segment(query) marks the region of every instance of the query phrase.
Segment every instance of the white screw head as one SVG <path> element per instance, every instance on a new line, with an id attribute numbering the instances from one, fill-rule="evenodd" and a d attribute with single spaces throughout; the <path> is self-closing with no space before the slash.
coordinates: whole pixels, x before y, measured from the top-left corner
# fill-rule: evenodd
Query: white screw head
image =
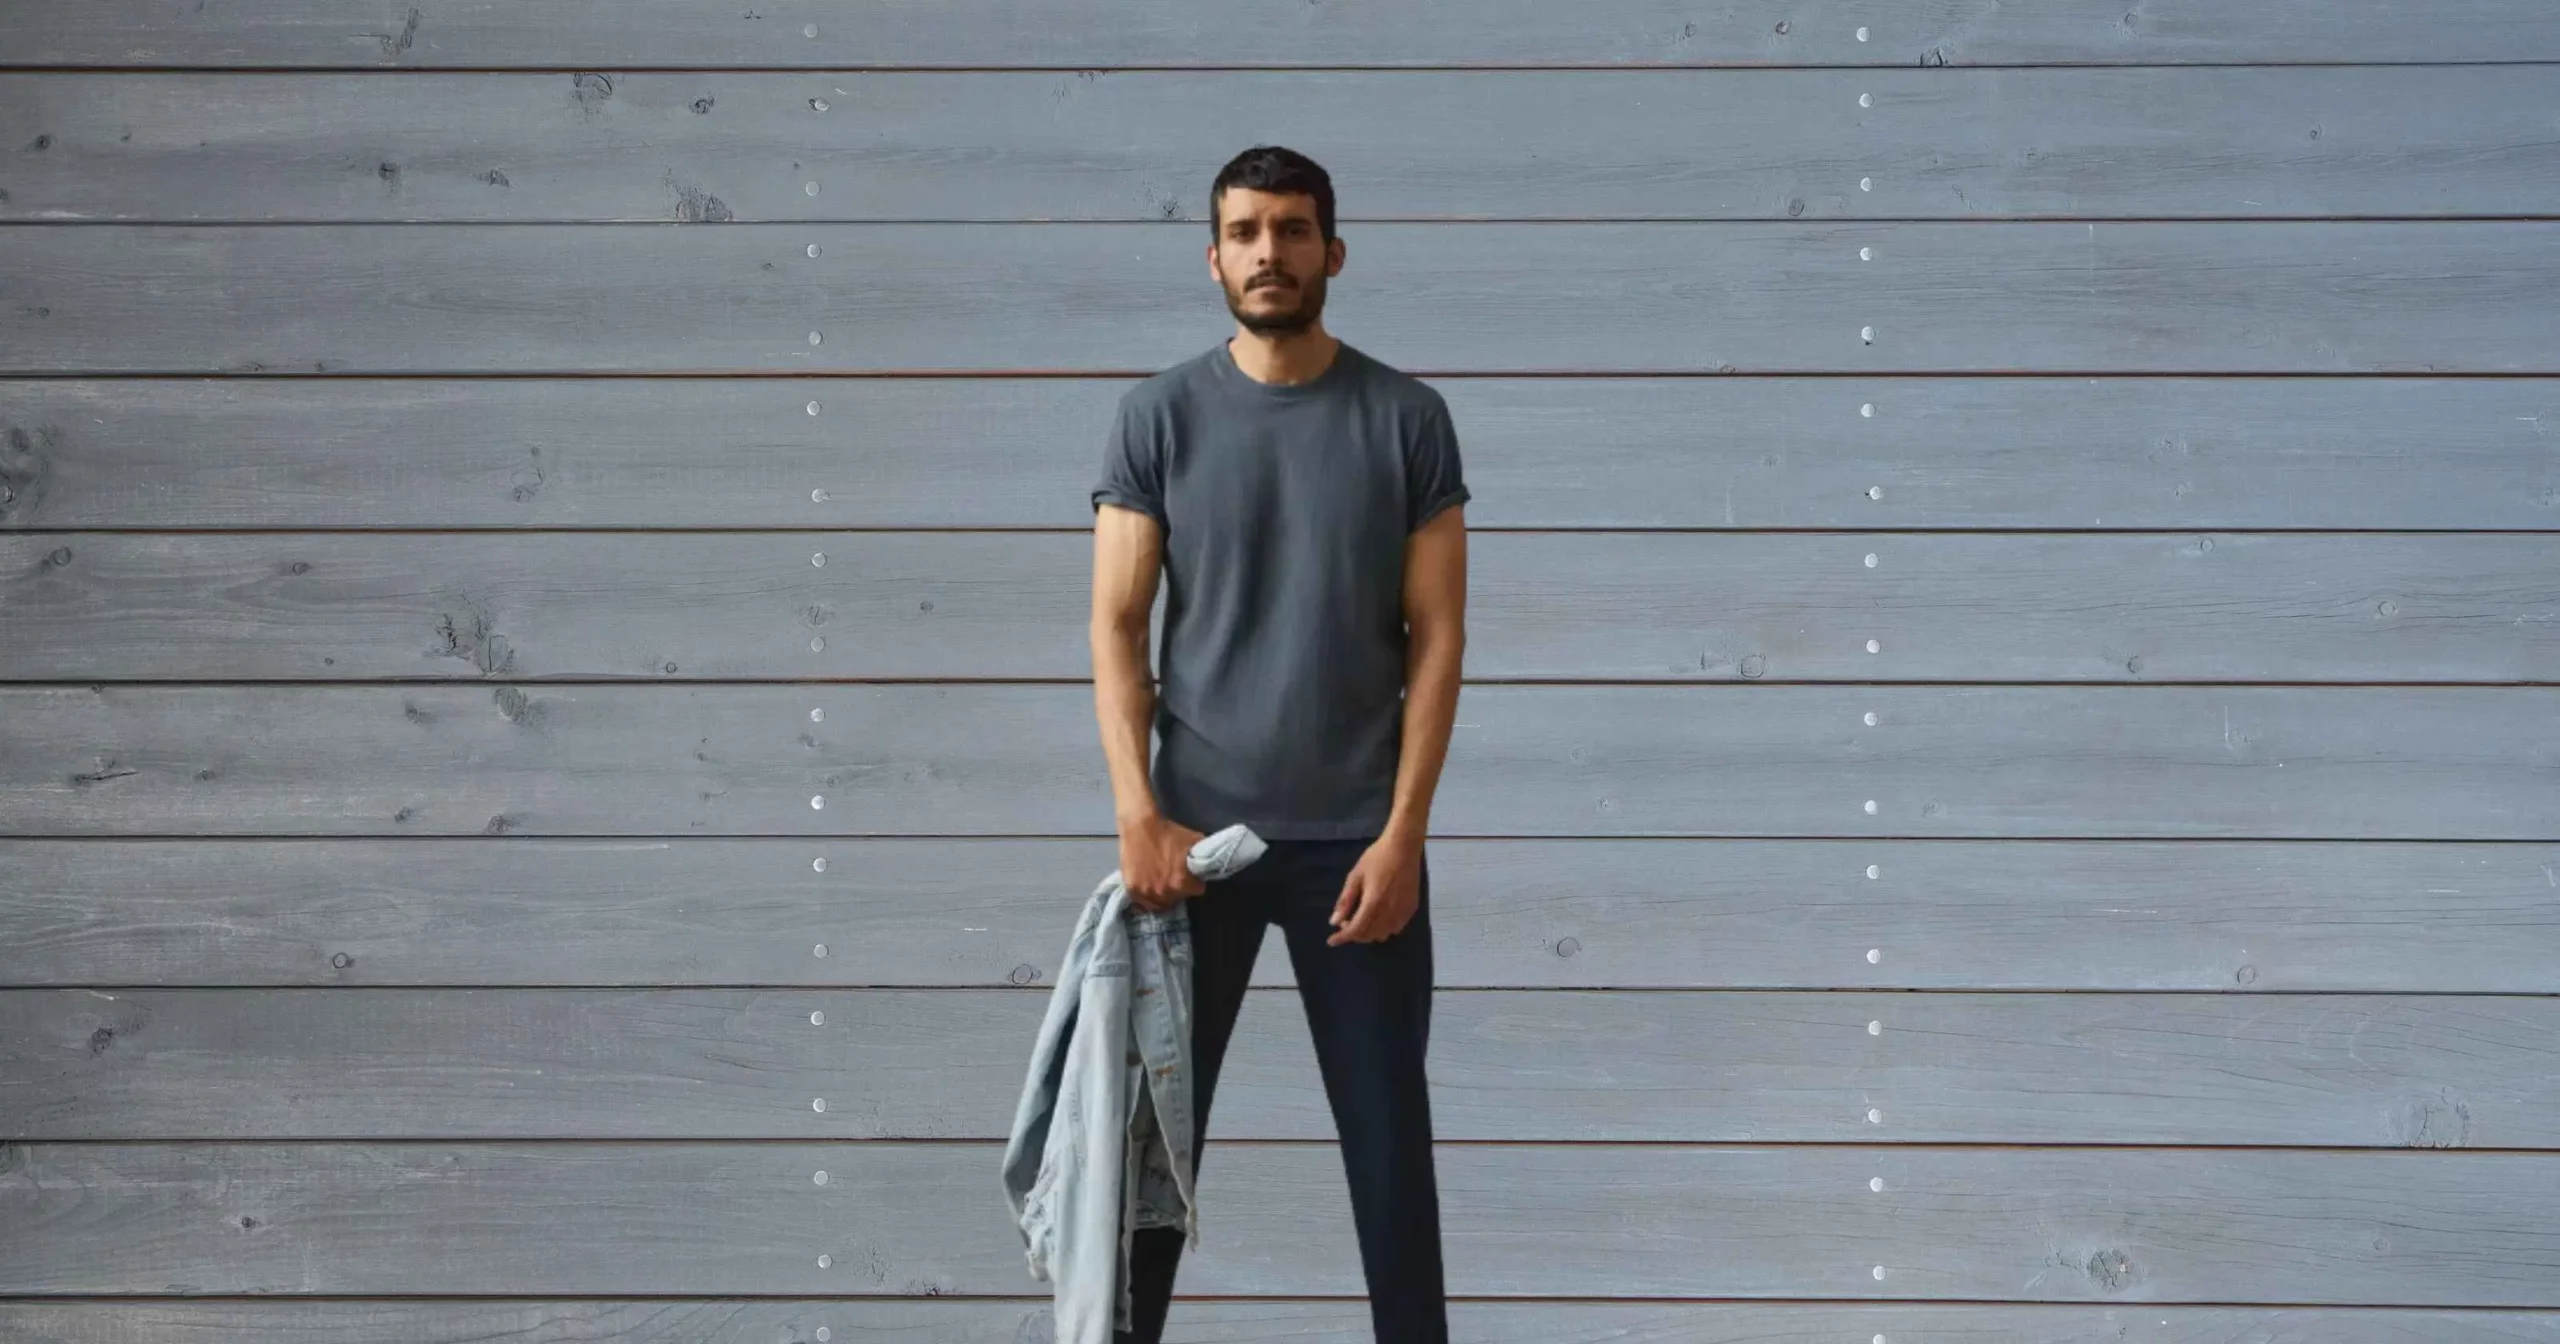
<path id="1" fill-rule="evenodd" d="M 826 1102 L 824 1098 L 815 1098 L 812 1103 L 813 1112 L 824 1113 L 826 1109 Z"/>
<path id="2" fill-rule="evenodd" d="M 832 1263 L 832 1259 L 830 1255 L 823 1254 L 818 1257 L 817 1263 L 819 1267 L 823 1269 L 831 1267 Z"/>
<path id="3" fill-rule="evenodd" d="M 828 492 L 823 488 L 816 488 L 811 491 L 811 502 L 821 503 L 828 502 L 831 498 Z"/>
<path id="4" fill-rule="evenodd" d="M 1866 960 L 1871 964 L 1880 963 L 1881 955 L 1880 949 L 1869 949 L 1866 955 Z"/>
<path id="5" fill-rule="evenodd" d="M 1877 811 L 1877 801 L 1871 799 L 1865 801 L 1863 805 L 1863 809 L 1867 814 L 1874 815 Z"/>
<path id="6" fill-rule="evenodd" d="M 1881 499 L 1881 487 L 1871 485 L 1867 490 L 1867 496 L 1872 500 Z"/>
<path id="7" fill-rule="evenodd" d="M 814 346 L 822 344 L 822 333 L 813 330 L 809 333 L 807 339 L 809 345 Z"/>
<path id="8" fill-rule="evenodd" d="M 1866 867 L 1865 872 L 1866 877 L 1872 880 L 1880 877 L 1880 866 L 1875 864 L 1871 864 Z"/>
<path id="9" fill-rule="evenodd" d="M 1874 414 L 1874 408 L 1872 403 L 1862 403 L 1860 410 L 1860 415 L 1864 418 L 1872 418 Z"/>
<path id="10" fill-rule="evenodd" d="M 822 959 L 828 955 L 828 950 L 825 944 L 820 943 L 813 946 L 813 956 Z"/>
<path id="11" fill-rule="evenodd" d="M 809 181 L 804 183 L 804 194 L 811 197 L 815 197 L 819 191 L 818 184 L 814 181 Z"/>
<path id="12" fill-rule="evenodd" d="M 812 859 L 812 870 L 818 872 L 826 871 L 827 861 L 823 855 Z"/>
<path id="13" fill-rule="evenodd" d="M 1872 191 L 1872 177 L 1861 177 L 1859 185 L 1861 191 Z"/>
<path id="14" fill-rule="evenodd" d="M 815 24 L 809 24 L 804 26 L 803 31 L 804 37 L 814 38 L 818 32 Z"/>
<path id="15" fill-rule="evenodd" d="M 1872 103 L 1871 94 L 1863 93 L 1859 97 L 1859 104 L 1862 108 L 1867 107 L 1871 107 Z"/>
<path id="16" fill-rule="evenodd" d="M 1878 556 L 1874 553 L 1867 553 L 1864 557 L 1863 562 L 1866 568 L 1874 568 L 1878 566 Z"/>
<path id="17" fill-rule="evenodd" d="M 1871 1191 L 1881 1192 L 1884 1187 L 1884 1183 L 1881 1177 L 1872 1177 L 1869 1183 L 1869 1187 Z M 1877 1337 L 1881 1340 L 1881 1335 Z"/>
<path id="18" fill-rule="evenodd" d="M 825 805 L 823 795 L 813 795 L 811 799 L 811 806 L 813 810 L 822 810 Z"/>
<path id="19" fill-rule="evenodd" d="M 1872 259 L 1872 250 L 1871 246 L 1862 246 L 1859 250 L 1859 256 L 1861 261 L 1867 261 Z"/>
<path id="20" fill-rule="evenodd" d="M 824 1025 L 824 1015 L 822 1010 L 812 1012 L 809 1019 L 812 1025 Z"/>
<path id="21" fill-rule="evenodd" d="M 823 635 L 810 639 L 810 649 L 814 652 L 824 651 L 825 643 Z"/>
<path id="22" fill-rule="evenodd" d="M 1856 29 L 1855 36 L 1856 40 L 1863 43 L 1869 40 L 1869 29 L 1865 26 L 1861 26 Z"/>
<path id="23" fill-rule="evenodd" d="M 831 1338 L 831 1331 L 828 1327 L 822 1326 L 815 1331 L 815 1339 L 821 1344 L 826 1344 Z M 1883 1344 L 1881 1335 L 1877 1339 L 1876 1344 Z"/>
<path id="24" fill-rule="evenodd" d="M 814 111 L 823 112 L 829 110 L 829 105 L 823 98 L 813 98 L 809 99 L 809 104 Z"/>
<path id="25" fill-rule="evenodd" d="M 1871 1020 L 1867 1027 L 1868 1033 L 1872 1036 L 1880 1036 L 1881 1032 L 1881 1021 Z"/>
<path id="26" fill-rule="evenodd" d="M 1880 646 L 1878 641 L 1874 639 L 1870 639 L 1865 642 L 1865 650 L 1870 653 L 1875 653 L 1879 651 Z"/>
<path id="27" fill-rule="evenodd" d="M 811 416 L 816 416 L 820 414 L 821 406 L 819 402 L 814 399 L 806 403 L 806 413 Z"/>
<path id="28" fill-rule="evenodd" d="M 1867 1113 L 1867 1118 L 1870 1123 L 1880 1123 L 1882 1118 L 1881 1110 L 1871 1108 Z"/>
<path id="29" fill-rule="evenodd" d="M 1862 326 L 1860 334 L 1862 341 L 1871 343 L 1874 337 L 1874 328 L 1871 326 Z"/>
<path id="30" fill-rule="evenodd" d="M 806 245 L 805 252 L 807 256 L 813 258 L 818 257 L 821 253 L 821 248 L 819 244 L 813 243 Z"/>
<path id="31" fill-rule="evenodd" d="M 814 567 L 823 567 L 826 562 L 825 557 L 823 552 L 812 553 L 811 562 Z"/>
<path id="32" fill-rule="evenodd" d="M 813 1173 L 813 1183 L 820 1186 L 825 1186 L 828 1182 L 828 1173 L 822 1169 Z"/>
<path id="33" fill-rule="evenodd" d="M 1878 721 L 1878 715 L 1872 711 L 1867 711 L 1863 716 L 1863 722 L 1869 726 L 1874 726 Z"/>
<path id="34" fill-rule="evenodd" d="M 809 717 L 812 722 L 823 722 L 823 707 L 813 707 L 809 713 Z"/>
<path id="35" fill-rule="evenodd" d="M 1883 1266 L 1879 1265 L 1873 1268 L 1872 1273 L 1874 1278 L 1881 1281 L 1885 1276 L 1885 1271 Z"/>

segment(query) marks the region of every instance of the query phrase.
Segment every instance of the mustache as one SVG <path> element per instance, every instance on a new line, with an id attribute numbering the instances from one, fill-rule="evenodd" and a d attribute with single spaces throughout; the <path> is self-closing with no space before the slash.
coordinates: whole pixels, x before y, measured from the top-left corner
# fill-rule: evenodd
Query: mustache
<path id="1" fill-rule="evenodd" d="M 1247 291 L 1267 287 L 1295 287 L 1295 280 L 1278 273 L 1264 273 L 1249 281 L 1246 287 Z"/>

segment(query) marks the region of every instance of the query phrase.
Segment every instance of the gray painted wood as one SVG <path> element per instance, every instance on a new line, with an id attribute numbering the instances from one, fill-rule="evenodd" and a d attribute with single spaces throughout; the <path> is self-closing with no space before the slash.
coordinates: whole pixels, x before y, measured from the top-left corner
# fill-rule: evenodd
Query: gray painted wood
<path id="1" fill-rule="evenodd" d="M 2537 0 L 2448 0 L 2419 9 L 2388 0 L 2266 0 L 2242 6 L 2207 0 L 2053 0 L 2026 7 L 1989 0 L 1923 0 L 1890 6 L 1842 0 L 1599 1 L 1562 8 L 1536 0 L 1434 1 L 1325 12 L 1317 22 L 1291 7 L 1170 8 L 1159 0 L 1085 0 L 1031 26 L 1004 0 L 856 9 L 805 0 L 710 12 L 678 0 L 554 0 L 534 9 L 502 0 L 260 0 L 207 13 L 128 0 L 19 0 L 0 13 L 0 50 L 10 64 L 356 67 L 698 65 L 738 66 L 1141 65 L 1738 64 L 1806 63 L 1911 66 L 2060 62 L 2130 63 L 2507 61 L 2560 59 L 2560 42 Z"/>
<path id="2" fill-rule="evenodd" d="M 1326 312 L 1332 329 L 1388 363 L 1417 372 L 2519 372 L 2560 371 L 2560 222 L 2225 223 L 1370 223 L 1346 232 L 1346 264 Z M 97 225 L 25 229 L 0 256 L 0 293 L 26 318 L 0 327 L 0 372 L 476 372 L 1145 371 L 1202 352 L 1229 332 L 1196 224 L 811 224 L 722 226 L 286 225 L 255 227 Z"/>
<path id="3" fill-rule="evenodd" d="M 1801 218 L 2085 216 L 2420 216 L 2550 214 L 2560 211 L 2560 153 L 2547 112 L 2560 98 L 2560 65 L 2259 69 L 1139 72 L 793 73 L 680 72 L 378 75 L 34 74 L 0 76 L 0 119 L 52 137 L 49 151 L 17 156 L 0 219 L 170 221 L 1207 219 L 1215 166 L 1276 128 L 1334 175 L 1342 218 Z"/>
<path id="4" fill-rule="evenodd" d="M 2180 534 L 1903 535 L 1493 534 L 1470 543 L 1467 674 L 1486 679 L 2481 682 L 2560 681 L 2560 535 Z M 59 534 L 0 536 L 0 597 L 14 636 L 0 651 L 0 677 L 16 680 L 442 679 L 583 677 L 664 680 L 805 677 L 1021 679 L 1089 677 L 1090 533 L 1055 534 L 770 532 L 746 534 Z"/>
<path id="5" fill-rule="evenodd" d="M 2560 381 L 2536 379 L 1880 378 L 1434 378 L 1464 445 L 1471 531 L 1516 527 L 2560 529 Z M 24 380 L 0 383 L 0 525 L 27 527 L 1084 527 L 1114 403 L 1130 378 L 1068 379 Z"/>
<path id="6" fill-rule="evenodd" d="M 2120 841 L 1484 840 L 1431 840 L 1436 981 L 1443 987 L 1856 988 L 2560 993 L 2560 847 L 2523 844 Z M 1118 860 L 1115 840 L 1094 839 L 565 841 L 557 840 L 0 840 L 0 986 L 490 985 L 1044 986 L 1056 975 L 1073 909 Z M 1286 987 L 1296 980 L 1276 932 L 1255 965 L 1254 984 Z"/>
<path id="7" fill-rule="evenodd" d="M 139 1338 L 201 1344 L 688 1344 L 808 1344 L 822 1326 L 844 1344 L 910 1344 L 919 1338 L 962 1344 L 1016 1344 L 1053 1337 L 1047 1302 L 817 1298 L 802 1300 L 379 1300 L 0 1302 L 0 1332 L 29 1344 L 132 1344 Z M 1486 1344 L 1764 1344 L 1773 1338 L 1868 1339 L 1877 1334 L 1914 1344 L 2397 1344 L 2549 1344 L 2560 1339 L 2560 1312 L 2377 1308 L 1797 1303 L 1619 1303 L 1508 1301 L 1454 1300 L 1448 1308 L 1453 1336 Z M 1228 1302 L 1193 1300 L 1184 1284 L 1163 1336 L 1167 1344 L 1373 1344 L 1366 1300 Z"/>
<path id="8" fill-rule="evenodd" d="M 2274 1149 L 1743 1147 L 1458 1144 L 1436 1150 L 1449 1292 L 1462 1295 L 1749 1297 L 2548 1307 L 2560 1274 L 2560 1154 L 2309 1151 Z M 0 1279 L 20 1294 L 353 1294 L 477 1293 L 889 1295 L 1020 1293 L 1033 1289 L 997 1183 L 995 1144 L 758 1142 L 754 1143 L 7 1145 L 0 1214 L 18 1235 L 0 1240 Z M 1345 1294 L 1362 1291 L 1341 1159 L 1334 1145 L 1212 1142 L 1201 1157 L 1202 1245 L 1184 1258 L 1185 1292 L 1214 1295 Z"/>
<path id="9" fill-rule="evenodd" d="M 2549 995 L 1763 993 L 1438 990 L 1431 1020 L 1432 1131 L 1440 1141 L 2236 1144 L 2419 1148 L 2560 1148 L 2560 998 Z M 1031 990 L 342 989 L 0 990 L 0 1139 L 1004 1139 L 1049 993 Z M 1333 1141 L 1338 1135 L 1294 992 L 1250 992 L 1220 1078 L 1215 1124 L 1224 1138 Z"/>
<path id="10" fill-rule="evenodd" d="M 1710 684 L 1689 686 L 1477 685 L 1462 695 L 1431 823 L 1442 834 L 2455 839 L 2560 839 L 2560 691 L 2550 687 L 1868 686 Z M 1088 685 L 422 686 L 393 687 L 85 687 L 0 689 L 0 834 L 679 835 L 1110 834 L 1112 814 Z"/>
<path id="11" fill-rule="evenodd" d="M 1086 0 L 1034 36 L 976 0 L 926 11 L 229 0 L 212 9 L 31 0 L 0 13 L 0 64 L 128 67 L 0 76 L 1 371 L 336 376 L 0 384 L 0 528 L 0 677 L 70 682 L 0 692 L 1 983 L 0 1046 L 0 1137 L 0 1164 L 0 1294 L 144 1294 L 126 1302 L 0 1302 L 0 1335 L 514 1338 L 1044 1338 L 1050 1325 L 994 1198 L 993 1140 L 1072 905 L 1113 858 L 1076 611 L 1088 485 L 1113 396 L 1225 333 L 1195 249 L 1208 169 L 1253 139 L 1308 147 L 1342 175 L 1353 251 L 1335 327 L 1448 389 L 1492 528 L 1707 530 L 1484 537 L 1469 686 L 1437 818 L 1435 842 L 1445 1004 L 1433 1067 L 1459 1326 L 1471 1338 L 2554 1339 L 2560 1148 L 2551 1141 L 2555 811 L 2550 582 L 2556 381 L 2374 376 L 2560 373 L 2550 124 L 2560 33 L 2538 3 L 1736 5 L 1190 10 Z M 1278 948 L 1267 948 L 1224 1107 L 1219 1148 L 1177 1337 L 1366 1337 L 1340 1169 Z M 2014 687 L 1531 685 L 1733 676 L 1756 681 L 2022 678 Z M 264 1294 L 471 1294 L 481 1300 L 274 1302 Z M 778 545 L 833 550 L 827 570 L 768 564 Z M 553 677 L 806 685 L 565 685 Z M 1602 1302 L 1721 1294 L 1780 1303 Z"/>

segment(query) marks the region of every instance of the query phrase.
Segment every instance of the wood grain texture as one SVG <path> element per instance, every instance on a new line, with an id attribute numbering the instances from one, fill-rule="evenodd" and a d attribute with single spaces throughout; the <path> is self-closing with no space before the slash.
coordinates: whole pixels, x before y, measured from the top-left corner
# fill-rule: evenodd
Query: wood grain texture
<path id="1" fill-rule="evenodd" d="M 2056 0 L 2025 7 L 1984 0 L 1923 0 L 1887 7 L 1847 0 L 1604 0 L 1565 7 L 1525 0 L 1462 4 L 1441 0 L 1324 14 L 1317 22 L 1291 7 L 1238 6 L 1206 12 L 1160 0 L 1082 0 L 1031 26 L 1004 0 L 853 9 L 805 0 L 710 12 L 678 0 L 557 0 L 532 9 L 502 0 L 265 0 L 206 13 L 134 0 L 19 0 L 0 13 L 0 49 L 9 64 L 275 66 L 400 69 L 445 66 L 950 66 L 1603 64 L 1836 64 L 1911 66 L 2028 63 L 2489 62 L 2560 59 L 2560 42 L 2536 0 L 2449 0 L 2420 9 L 2386 0 L 2268 0 L 2241 6 L 2206 0 Z"/>
<path id="2" fill-rule="evenodd" d="M 2058 372 L 2549 373 L 2560 369 L 2560 222 L 2256 222 L 2216 223 L 1372 223 L 1350 230 L 1326 314 L 1330 328 L 1388 364 L 1417 372 Z M 0 298 L 29 318 L 0 326 L 0 372 L 263 373 L 1141 371 L 1200 354 L 1227 334 L 1198 224 L 814 224 L 93 226 L 24 228 L 0 257 Z"/>
<path id="3" fill-rule="evenodd" d="M 724 71 L 510 74 L 24 74 L 0 76 L 0 119 L 51 135 L 51 149 L 13 163 L 0 220 L 296 221 L 1207 220 L 1214 167 L 1277 124 L 1334 175 L 1341 219 L 2221 217 L 2547 215 L 2560 211 L 2560 153 L 2546 111 L 2560 96 L 2560 65 L 2213 69 L 1916 70 L 741 73 Z"/>
<path id="4" fill-rule="evenodd" d="M 1467 675 L 1492 680 L 1782 681 L 1786 680 L 2560 682 L 2560 535 L 2181 534 L 1861 535 L 1495 533 L 1470 543 Z M 97 533 L 0 536 L 0 603 L 11 615 L 0 675 L 7 680 L 635 678 L 649 681 L 823 677 L 992 680 L 1090 677 L 1091 534 L 758 532 L 751 534 L 259 534 L 234 537 Z"/>
<path id="5" fill-rule="evenodd" d="M 1425 851 L 1434 876 L 1435 972 L 1441 987 L 1859 988 L 2560 993 L 2560 848 L 2534 844 L 1959 840 L 1434 840 Z M 1070 912 L 1119 859 L 1112 838 L 588 841 L 513 839 L 0 840 L 0 985 L 1040 986 L 1056 975 Z M 1273 932 L 1252 974 L 1256 985 L 1292 986 L 1295 972 Z"/>
<path id="6" fill-rule="evenodd" d="M 1721 835 L 2550 840 L 2560 837 L 2560 690 L 2541 687 L 1822 686 L 1475 686 L 1464 691 L 1432 817 L 1435 832 L 1454 835 Z M 1111 809 L 1088 685 L 534 686 L 0 688 L 0 835 L 834 835 L 1111 834 Z"/>
<path id="7" fill-rule="evenodd" d="M 1432 1133 L 1444 1141 L 2211 1144 L 2560 1149 L 2560 997 L 2534 995 L 1767 993 L 1440 989 L 1431 1016 Z M 1045 983 L 1026 990 L 444 989 L 0 990 L 0 1139 L 1003 1139 L 1050 993 Z M 1222 1138 L 1333 1141 L 1338 1135 L 1295 993 L 1250 992 L 1220 1077 L 1215 1120 Z"/>
<path id="8" fill-rule="evenodd" d="M 2548 1307 L 2560 1273 L 2560 1154 L 2355 1152 L 2230 1149 L 1755 1147 L 1458 1144 L 1435 1150 L 1450 1293 L 1475 1296 L 1722 1297 Z M 0 1276 L 18 1295 L 137 1294 L 472 1294 L 900 1296 L 1026 1292 L 1032 1286 L 998 1186 L 996 1144 L 779 1142 L 696 1144 L 570 1143 L 1 1145 L 0 1217 L 21 1234 L 0 1241 Z M 1185 1254 L 1185 1292 L 1215 1295 L 1357 1294 L 1362 1280 L 1337 1147 L 1210 1142 L 1201 1159 L 1202 1246 Z"/>
<path id="9" fill-rule="evenodd" d="M 0 1331 L 27 1344 L 129 1344 L 166 1339 L 201 1344 L 682 1344 L 802 1344 L 823 1327 L 845 1344 L 909 1344 L 921 1338 L 958 1344 L 1014 1344 L 1051 1337 L 1054 1325 L 1047 1301 L 910 1301 L 875 1298 L 571 1300 L 0 1301 Z M 1764 1344 L 1773 1338 L 1864 1339 L 1874 1335 L 1926 1344 L 2345 1344 L 2547 1344 L 2560 1339 L 2560 1312 L 2410 1308 L 2231 1307 L 1912 1303 L 1626 1303 L 1456 1300 L 1448 1306 L 1452 1335 L 1484 1344 Z M 1164 1334 L 1169 1344 L 1373 1344 L 1372 1323 L 1365 1299 L 1226 1302 L 1192 1299 L 1185 1286 Z"/>
<path id="10" fill-rule="evenodd" d="M 2539 379 L 1915 378 L 1433 378 L 1463 445 L 1471 528 L 2255 528 L 2560 529 L 2560 381 Z M 1113 407 L 1132 377 L 1083 378 L 0 380 L 0 524 L 28 528 L 648 527 L 1085 528 Z"/>

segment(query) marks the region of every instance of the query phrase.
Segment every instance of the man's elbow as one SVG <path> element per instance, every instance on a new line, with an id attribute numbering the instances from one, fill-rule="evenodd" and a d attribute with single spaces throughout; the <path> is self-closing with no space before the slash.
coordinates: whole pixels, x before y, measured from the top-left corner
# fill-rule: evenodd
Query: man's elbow
<path id="1" fill-rule="evenodd" d="M 1411 645 L 1419 652 L 1442 653 L 1453 657 L 1463 653 L 1466 642 L 1465 623 L 1461 612 L 1417 611 L 1407 615 L 1407 626 Z"/>

